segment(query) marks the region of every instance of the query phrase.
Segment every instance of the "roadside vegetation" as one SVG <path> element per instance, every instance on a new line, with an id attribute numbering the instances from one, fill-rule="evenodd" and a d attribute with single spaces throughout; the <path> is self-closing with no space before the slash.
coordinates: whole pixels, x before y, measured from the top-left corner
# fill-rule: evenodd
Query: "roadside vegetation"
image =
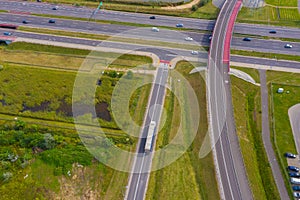
<path id="1" fill-rule="evenodd" d="M 84 198 L 99 199 L 123 199 L 128 179 L 128 174 L 114 170 L 100 163 L 90 154 L 82 143 L 74 126 L 72 116 L 72 90 L 77 70 L 90 51 L 24 43 L 13 43 L 12 45 L 0 47 L 0 165 L 0 195 L 2 200 L 15 199 L 52 199 L 56 198 L 67 199 L 80 199 Z M 136 139 L 125 134 L 115 123 L 110 107 L 112 92 L 114 87 L 122 76 L 133 81 L 139 82 L 153 77 L 145 74 L 141 77 L 137 73 L 127 70 L 138 65 L 151 65 L 152 61 L 149 57 L 103 53 L 104 60 L 119 56 L 103 74 L 101 78 L 101 84 L 94 82 L 97 86 L 95 104 L 96 114 L 95 119 L 99 121 L 108 139 L 107 142 L 129 151 L 135 151 Z M 135 91 L 131 96 L 129 109 L 132 119 L 138 124 L 142 124 L 151 85 L 145 85 Z M 98 127 L 82 126 L 92 132 L 99 131 Z M 102 148 L 103 153 L 109 159 L 109 154 Z"/>
<path id="2" fill-rule="evenodd" d="M 267 58 L 272 59 L 283 60 L 287 60 L 296 61 L 300 62 L 300 56 L 295 55 L 281 54 L 272 53 L 264 52 L 249 51 L 243 50 L 234 50 L 232 49 L 230 50 L 231 54 L 236 55 L 246 56 L 255 57 Z"/>
<path id="3" fill-rule="evenodd" d="M 216 180 L 213 160 L 211 151 L 205 158 L 199 158 L 199 151 L 205 136 L 207 133 L 206 103 L 205 82 L 203 79 L 199 79 L 199 73 L 191 74 L 188 73 L 194 68 L 190 63 L 184 61 L 177 63 L 176 70 L 179 72 L 187 79 L 197 94 L 200 111 L 200 118 L 198 132 L 193 142 L 188 150 L 177 160 L 168 166 L 157 171 L 151 173 L 146 199 L 176 200 L 187 199 L 220 199 Z M 180 113 L 189 111 L 185 108 L 181 108 L 177 99 L 171 92 L 168 92 L 166 98 L 163 115 L 164 122 L 163 127 L 158 134 L 156 148 L 159 149 L 167 145 L 177 133 L 177 130 L 180 124 Z M 179 90 L 182 95 L 184 92 L 184 88 L 171 86 L 173 87 L 173 89 Z"/>
<path id="4" fill-rule="evenodd" d="M 231 76 L 232 84 L 232 98 L 234 109 L 235 122 L 245 166 L 251 189 L 253 193 L 254 199 L 280 199 L 277 189 L 263 144 L 261 133 L 261 103 L 260 88 L 250 83 L 244 81 L 233 76 Z M 243 68 L 238 69 L 248 73 L 259 83 L 259 76 L 257 71 L 253 69 Z"/>
<path id="5" fill-rule="evenodd" d="M 100 199 L 105 197 L 107 193 L 111 193 L 112 181 L 117 181 L 124 185 L 114 186 L 114 199 L 123 199 L 122 189 L 127 183 L 127 174 L 119 172 L 107 167 L 100 163 L 89 153 L 81 142 L 79 137 L 75 130 L 70 130 L 45 127 L 33 124 L 27 124 L 21 119 L 13 121 L 0 120 L 0 158 L 1 162 L 0 167 L 0 195 L 2 200 L 15 199 L 53 199 L 57 198 L 68 199 L 79 199 L 85 197 Z M 129 147 L 133 147 L 131 142 L 121 137 L 114 137 L 108 137 L 112 143 Z"/>

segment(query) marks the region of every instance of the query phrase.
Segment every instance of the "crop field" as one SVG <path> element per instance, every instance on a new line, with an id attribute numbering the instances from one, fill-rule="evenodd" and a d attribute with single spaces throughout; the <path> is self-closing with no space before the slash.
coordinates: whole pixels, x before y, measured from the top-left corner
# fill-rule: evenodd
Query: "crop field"
<path id="1" fill-rule="evenodd" d="M 193 66 L 187 62 L 181 62 L 175 67 L 189 82 L 192 86 L 194 90 L 198 91 L 196 94 L 198 98 L 200 113 L 200 118 L 198 131 L 192 144 L 186 152 L 177 160 L 168 166 L 157 171 L 151 173 L 146 199 L 176 200 L 187 199 L 219 199 L 218 189 L 215 174 L 213 160 L 211 151 L 205 158 L 199 158 L 199 151 L 207 131 L 206 104 L 205 84 L 204 80 L 200 78 L 198 73 L 190 75 L 188 75 Z M 188 115 L 188 108 L 181 108 L 177 99 L 171 92 L 168 92 L 165 104 L 165 109 L 163 115 L 164 125 L 158 134 L 156 148 L 160 149 L 167 145 L 177 133 L 178 126 L 180 125 L 180 117 L 179 113 L 184 112 Z M 174 88 L 181 91 L 183 88 L 175 86 Z"/>
<path id="2" fill-rule="evenodd" d="M 276 6 L 284 6 L 293 7 L 297 7 L 297 0 L 266 0 L 265 2 L 268 4 Z"/>

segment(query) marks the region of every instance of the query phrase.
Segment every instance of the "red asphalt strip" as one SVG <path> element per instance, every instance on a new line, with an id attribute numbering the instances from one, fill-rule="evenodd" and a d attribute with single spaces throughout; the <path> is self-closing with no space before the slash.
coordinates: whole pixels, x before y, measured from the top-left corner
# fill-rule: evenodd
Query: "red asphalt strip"
<path id="1" fill-rule="evenodd" d="M 229 66 L 230 54 L 230 46 L 232 35 L 234 24 L 238 13 L 242 3 L 242 1 L 240 0 L 235 4 L 235 6 L 231 15 L 230 18 L 227 28 L 227 32 L 226 33 L 224 45 L 223 58 L 223 62 L 228 64 Z"/>

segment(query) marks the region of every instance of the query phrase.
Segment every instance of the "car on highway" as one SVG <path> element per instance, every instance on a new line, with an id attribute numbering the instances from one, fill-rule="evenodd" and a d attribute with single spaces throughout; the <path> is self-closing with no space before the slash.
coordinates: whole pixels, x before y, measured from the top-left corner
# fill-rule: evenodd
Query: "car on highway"
<path id="1" fill-rule="evenodd" d="M 208 37 L 209 41 L 213 40 L 212 39 L 212 35 L 211 35 Z"/>
<path id="2" fill-rule="evenodd" d="M 197 51 L 193 51 L 195 50 L 191 51 L 191 54 L 194 55 L 198 55 L 200 53 Z"/>
<path id="3" fill-rule="evenodd" d="M 3 34 L 7 36 L 11 36 L 13 34 L 10 32 L 4 32 Z"/>
<path id="4" fill-rule="evenodd" d="M 300 198 L 300 193 L 298 192 L 293 192 L 293 196 L 296 198 Z"/>
<path id="5" fill-rule="evenodd" d="M 292 48 L 292 45 L 291 44 L 287 44 L 283 47 L 288 48 Z"/>
<path id="6" fill-rule="evenodd" d="M 152 27 L 151 31 L 152 30 L 154 32 L 159 32 L 159 29 L 156 27 Z"/>
<path id="7" fill-rule="evenodd" d="M 278 33 L 275 31 L 277 30 L 270 30 L 269 33 L 274 34 Z"/>
<path id="8" fill-rule="evenodd" d="M 242 41 L 251 41 L 253 39 L 246 37 L 242 39 L 244 40 Z"/>
<path id="9" fill-rule="evenodd" d="M 300 178 L 298 177 L 300 177 L 300 173 L 294 172 L 289 172 L 289 176 L 292 177 Z"/>
<path id="10" fill-rule="evenodd" d="M 287 169 L 291 171 L 298 172 L 299 172 L 299 168 L 295 166 L 288 166 L 288 168 Z"/>
<path id="11" fill-rule="evenodd" d="M 185 40 L 188 41 L 193 41 L 193 38 L 189 37 L 186 37 Z"/>
<path id="12" fill-rule="evenodd" d="M 300 186 L 294 186 L 291 188 L 295 191 L 300 191 Z"/>
<path id="13" fill-rule="evenodd" d="M 57 10 L 58 8 L 58 6 L 56 6 L 51 9 L 53 10 Z"/>
<path id="14" fill-rule="evenodd" d="M 288 152 L 286 152 L 285 155 L 285 157 L 290 158 L 291 158 L 295 159 L 296 157 L 296 155 Z"/>
<path id="15" fill-rule="evenodd" d="M 176 23 L 176 27 L 183 27 L 183 24 L 181 23 L 177 24 Z"/>
<path id="16" fill-rule="evenodd" d="M 27 24 L 30 23 L 26 20 L 23 20 L 22 22 L 23 24 Z"/>
<path id="17" fill-rule="evenodd" d="M 51 19 L 47 22 L 50 23 L 55 23 L 56 21 L 52 19 Z"/>
<path id="18" fill-rule="evenodd" d="M 156 19 L 156 17 L 154 16 L 150 16 L 149 19 Z"/>

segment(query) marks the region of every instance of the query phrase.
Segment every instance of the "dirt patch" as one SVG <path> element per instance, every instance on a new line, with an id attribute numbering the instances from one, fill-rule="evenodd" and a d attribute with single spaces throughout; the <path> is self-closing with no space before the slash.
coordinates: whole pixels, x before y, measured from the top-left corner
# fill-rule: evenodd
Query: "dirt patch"
<path id="1" fill-rule="evenodd" d="M 111 117 L 110 113 L 108 109 L 108 103 L 104 102 L 97 103 L 95 106 L 96 115 L 95 112 L 94 114 L 91 106 L 84 104 L 75 104 L 77 113 L 73 113 L 72 109 L 72 105 L 69 104 L 64 101 L 66 100 L 61 100 L 61 102 L 59 108 L 55 111 L 58 113 L 63 113 L 65 116 L 70 117 L 76 117 L 84 115 L 90 113 L 92 113 L 92 117 L 95 118 L 100 118 L 104 120 L 109 122 L 112 120 Z"/>
<path id="2" fill-rule="evenodd" d="M 27 103 L 23 103 L 23 110 L 22 108 L 21 112 L 28 111 L 34 112 L 43 111 L 49 111 L 49 105 L 52 103 L 49 101 L 45 101 L 43 102 L 39 105 L 33 106 L 35 107 L 30 107 L 25 104 Z"/>

